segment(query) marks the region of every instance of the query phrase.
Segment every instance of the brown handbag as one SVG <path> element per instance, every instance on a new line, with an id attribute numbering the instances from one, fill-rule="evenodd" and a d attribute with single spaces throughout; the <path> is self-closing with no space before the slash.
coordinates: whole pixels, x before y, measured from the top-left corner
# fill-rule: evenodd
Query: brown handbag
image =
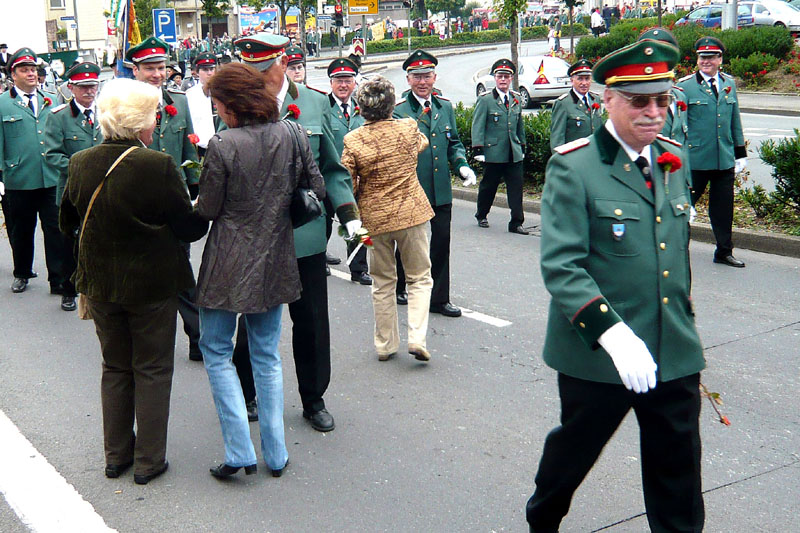
<path id="1" fill-rule="evenodd" d="M 119 156 L 109 169 L 95 190 L 91 198 L 89 203 L 81 225 L 81 230 L 79 240 L 79 250 L 82 242 L 82 238 L 87 220 L 96 199 L 105 182 L 109 175 L 124 158 L 133 151 L 139 147 L 131 146 Z M 92 318 L 88 304 L 88 299 L 84 293 L 79 294 L 77 311 L 79 320 L 91 320 Z"/>

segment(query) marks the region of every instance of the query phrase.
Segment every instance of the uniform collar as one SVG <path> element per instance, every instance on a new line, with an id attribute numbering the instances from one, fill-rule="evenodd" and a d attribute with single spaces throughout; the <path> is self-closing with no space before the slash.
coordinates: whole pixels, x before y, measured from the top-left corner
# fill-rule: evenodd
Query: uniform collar
<path id="1" fill-rule="evenodd" d="M 637 152 L 620 138 L 614 126 L 613 122 L 609 118 L 604 125 L 610 135 L 618 142 L 620 146 L 626 153 L 633 163 L 640 157 L 644 157 L 648 161 L 648 165 L 652 167 L 652 162 L 650 146 L 651 145 L 645 146 L 641 152 Z"/>
<path id="2" fill-rule="evenodd" d="M 285 100 L 290 87 L 290 82 L 288 77 L 283 77 L 283 84 L 281 88 L 276 95 L 277 102 L 279 110 L 281 109 Z"/>

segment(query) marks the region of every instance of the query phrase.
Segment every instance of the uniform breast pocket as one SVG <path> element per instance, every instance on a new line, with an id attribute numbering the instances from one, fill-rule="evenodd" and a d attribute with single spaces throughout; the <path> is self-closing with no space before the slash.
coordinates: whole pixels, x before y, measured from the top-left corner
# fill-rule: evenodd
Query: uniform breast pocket
<path id="1" fill-rule="evenodd" d="M 15 115 L 4 115 L 2 118 L 4 136 L 12 138 L 21 136 L 24 133 L 23 116 L 14 114 Z"/>
<path id="2" fill-rule="evenodd" d="M 321 125 L 312 124 L 314 125 L 304 125 L 303 127 L 305 131 L 308 138 L 309 144 L 313 154 L 319 154 L 320 145 L 320 141 L 322 136 L 322 129 Z"/>
<path id="3" fill-rule="evenodd" d="M 173 120 L 175 121 L 170 121 L 169 126 L 169 130 L 175 133 L 182 133 L 186 128 L 186 120 Z"/>
<path id="4" fill-rule="evenodd" d="M 629 257 L 640 255 L 639 241 L 643 237 L 637 233 L 641 232 L 640 223 L 640 207 L 638 203 L 629 201 L 598 199 L 594 199 L 594 216 L 591 222 L 591 246 L 603 253 L 614 256 Z"/>

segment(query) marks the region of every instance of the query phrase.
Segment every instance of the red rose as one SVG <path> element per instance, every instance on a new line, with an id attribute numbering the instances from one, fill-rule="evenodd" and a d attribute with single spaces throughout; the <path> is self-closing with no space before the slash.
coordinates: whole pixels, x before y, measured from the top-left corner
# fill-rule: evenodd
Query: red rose
<path id="1" fill-rule="evenodd" d="M 373 241 L 372 241 L 370 236 L 368 235 L 362 238 L 362 242 L 365 246 L 370 247 L 374 246 L 373 245 Z"/>
<path id="2" fill-rule="evenodd" d="M 669 172 L 677 170 L 682 167 L 682 163 L 679 157 L 672 153 L 668 152 L 664 152 L 663 154 L 658 157 L 657 162 L 662 168 L 665 172 Z"/>
<path id="3" fill-rule="evenodd" d="M 726 86 L 725 89 L 726 94 L 730 93 L 731 89 L 731 86 Z"/>
<path id="4" fill-rule="evenodd" d="M 519 105 L 519 101 L 515 98 L 514 99 L 514 103 L 515 105 Z"/>
<path id="5" fill-rule="evenodd" d="M 172 105 L 166 105 L 165 110 L 169 116 L 173 116 L 177 115 L 178 112 L 176 108 Z"/>
<path id="6" fill-rule="evenodd" d="M 287 108 L 288 111 L 294 119 L 298 119 L 301 113 L 301 112 L 299 108 L 296 104 L 290 104 Z"/>
<path id="7" fill-rule="evenodd" d="M 679 100 L 677 102 L 676 100 L 676 105 L 680 111 L 685 111 L 687 110 L 687 104 L 684 102 Z"/>
<path id="8" fill-rule="evenodd" d="M 732 425 L 727 416 L 723 415 L 720 418 L 720 422 L 727 426 L 728 426 Z"/>
<path id="9" fill-rule="evenodd" d="M 356 106 L 354 110 L 354 114 L 357 115 L 361 114 L 360 113 L 360 107 L 358 106 Z"/>
<path id="10" fill-rule="evenodd" d="M 44 107 L 46 107 L 52 104 L 52 100 L 50 98 L 46 97 L 44 97 Z"/>
<path id="11" fill-rule="evenodd" d="M 193 133 L 188 135 L 188 140 L 189 140 L 191 144 L 195 144 L 199 143 L 199 136 Z"/>
<path id="12" fill-rule="evenodd" d="M 593 105 L 591 106 L 593 110 L 597 110 L 600 109 L 600 105 L 596 102 L 591 104 Z"/>

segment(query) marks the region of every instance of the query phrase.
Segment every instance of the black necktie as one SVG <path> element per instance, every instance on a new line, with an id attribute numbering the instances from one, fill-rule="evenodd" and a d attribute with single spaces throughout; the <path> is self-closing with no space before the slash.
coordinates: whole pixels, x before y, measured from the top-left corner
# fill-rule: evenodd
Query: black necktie
<path id="1" fill-rule="evenodd" d="M 508 97 L 506 94 L 504 97 L 504 104 L 507 110 L 509 107 Z"/>
<path id="2" fill-rule="evenodd" d="M 348 104 L 343 102 L 342 107 L 344 117 L 348 120 L 350 119 L 350 116 L 347 109 L 348 108 Z"/>
<path id="3" fill-rule="evenodd" d="M 88 124 L 93 127 L 93 122 L 91 117 L 92 113 L 93 112 L 89 109 L 85 109 L 84 112 L 83 112 L 86 117 Z"/>
<path id="4" fill-rule="evenodd" d="M 28 99 L 28 107 L 33 111 L 34 115 L 36 114 L 36 110 L 33 101 L 34 94 L 27 94 L 25 95 Z"/>
<path id="5" fill-rule="evenodd" d="M 710 86 L 715 98 L 718 98 L 718 91 L 715 83 L 716 79 L 712 77 L 708 79 Z"/>
<path id="6" fill-rule="evenodd" d="M 641 155 L 635 162 L 637 166 L 640 170 L 644 176 L 646 185 L 648 189 L 652 191 L 652 181 L 651 176 L 650 167 L 646 158 Z"/>
<path id="7" fill-rule="evenodd" d="M 424 102 L 424 106 L 426 110 L 429 110 L 430 106 L 431 105 L 429 100 L 427 100 Z"/>

